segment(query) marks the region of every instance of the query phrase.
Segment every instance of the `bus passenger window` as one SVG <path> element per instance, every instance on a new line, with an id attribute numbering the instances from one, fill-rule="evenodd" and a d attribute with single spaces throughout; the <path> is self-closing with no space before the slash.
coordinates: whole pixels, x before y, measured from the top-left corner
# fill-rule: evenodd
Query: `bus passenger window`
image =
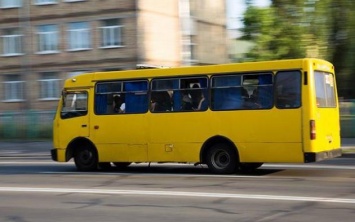
<path id="1" fill-rule="evenodd" d="M 301 73 L 298 71 L 284 71 L 282 72 L 278 72 L 276 76 L 276 107 L 279 108 L 297 108 L 301 106 Z"/>
<path id="2" fill-rule="evenodd" d="M 125 111 L 125 103 L 124 99 L 125 101 L 123 94 L 122 95 L 120 94 L 116 94 L 118 95 L 113 95 L 113 112 L 116 113 L 124 113 Z"/>
<path id="3" fill-rule="evenodd" d="M 166 79 L 153 79 L 151 83 L 151 93 L 150 98 L 151 102 L 150 107 L 151 112 L 165 112 L 176 111 L 176 107 L 174 106 L 179 105 L 174 101 L 178 98 L 178 93 L 177 89 L 179 84 L 178 79 L 168 78 Z"/>
<path id="4" fill-rule="evenodd" d="M 143 113 L 147 112 L 148 108 L 148 93 L 147 95 L 148 87 L 148 81 L 146 80 L 139 80 L 135 81 L 128 81 L 124 82 L 123 91 L 125 94 L 125 113 Z"/>
<path id="5" fill-rule="evenodd" d="M 181 95 L 181 110 L 184 111 L 203 111 L 207 110 L 208 106 L 207 82 L 207 78 L 203 77 L 204 78 L 191 78 L 181 79 L 181 85 L 180 83 L 181 89 L 180 91 Z"/>
<path id="6" fill-rule="evenodd" d="M 182 93 L 181 100 L 181 110 L 186 111 L 193 110 L 192 101 L 191 95 L 189 94 L 188 90 L 181 90 L 181 95 Z"/>
<path id="7" fill-rule="evenodd" d="M 212 77 L 212 84 L 211 88 L 212 88 L 211 94 L 212 98 L 212 110 L 226 110 L 241 109 L 243 105 L 242 91 L 241 82 L 241 75 L 226 75 L 224 76 L 216 76 Z"/>
<path id="8" fill-rule="evenodd" d="M 172 110 L 172 106 L 170 94 L 166 91 L 157 91 L 151 93 L 151 111 L 154 112 L 163 112 L 170 111 Z"/>
<path id="9" fill-rule="evenodd" d="M 262 109 L 271 108 L 273 105 L 273 77 L 271 73 L 262 73 L 258 74 L 243 75 L 243 86 L 248 90 L 248 94 L 250 94 L 249 99 L 248 97 L 245 101 L 245 108 L 248 109 Z"/>

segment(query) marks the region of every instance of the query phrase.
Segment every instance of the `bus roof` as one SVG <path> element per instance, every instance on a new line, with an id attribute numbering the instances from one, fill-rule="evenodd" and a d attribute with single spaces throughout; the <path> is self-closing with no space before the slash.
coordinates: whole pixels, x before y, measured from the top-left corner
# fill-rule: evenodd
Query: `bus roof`
<path id="1" fill-rule="evenodd" d="M 154 68 L 133 70 L 117 71 L 96 72 L 83 74 L 70 78 L 65 81 L 65 88 L 80 87 L 89 87 L 94 85 L 98 81 L 107 81 L 121 79 L 156 78 L 163 77 L 182 76 L 191 74 L 192 75 L 208 75 L 220 73 L 245 72 L 257 72 L 278 70 L 297 69 L 301 69 L 309 65 L 313 65 L 314 69 L 334 73 L 334 68 L 332 64 L 324 60 L 311 58 L 303 58 L 301 59 L 275 60 L 271 61 L 248 62 L 242 63 L 233 63 L 213 65 L 197 66 L 189 66 L 169 68 L 165 68 L 161 69 L 160 67 Z"/>

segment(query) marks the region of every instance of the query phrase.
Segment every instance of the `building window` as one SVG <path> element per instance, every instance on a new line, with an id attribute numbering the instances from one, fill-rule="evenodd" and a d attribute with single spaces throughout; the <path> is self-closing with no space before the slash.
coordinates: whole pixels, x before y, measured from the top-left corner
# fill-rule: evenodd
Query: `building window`
<path id="1" fill-rule="evenodd" d="M 87 0 L 64 0 L 64 2 L 78 2 L 85 1 Z"/>
<path id="2" fill-rule="evenodd" d="M 4 83 L 4 100 L 7 101 L 22 101 L 23 99 L 23 93 L 24 81 L 21 81 L 19 75 L 8 75 L 10 76 L 6 76 L 6 80 Z"/>
<path id="3" fill-rule="evenodd" d="M 0 0 L 0 8 L 17 8 L 22 6 L 22 0 Z"/>
<path id="4" fill-rule="evenodd" d="M 44 5 L 51 4 L 55 4 L 59 1 L 57 0 L 34 0 L 34 3 L 37 5 Z"/>
<path id="5" fill-rule="evenodd" d="M 3 35 L 1 36 L 2 40 L 3 50 L 3 55 L 5 56 L 9 56 L 18 55 L 22 54 L 22 34 L 20 34 L 20 30 L 17 28 L 12 28 L 8 29 L 4 29 L 2 33 Z"/>
<path id="6" fill-rule="evenodd" d="M 196 63 L 198 60 L 197 61 L 196 49 L 196 45 L 191 39 L 187 38 L 186 37 L 183 41 L 182 54 L 184 64 L 189 65 Z"/>
<path id="7" fill-rule="evenodd" d="M 107 19 L 109 20 L 104 20 L 102 21 L 101 34 L 101 47 L 105 48 L 116 47 L 122 46 L 122 25 L 120 25 L 119 19 Z"/>
<path id="8" fill-rule="evenodd" d="M 38 42 L 38 51 L 41 52 L 49 52 L 47 53 L 53 52 L 57 52 L 58 50 L 58 26 L 56 25 L 40 25 L 42 26 L 38 26 L 37 30 Z"/>
<path id="9" fill-rule="evenodd" d="M 68 46 L 69 50 L 77 51 L 78 50 L 86 50 L 90 48 L 91 47 L 90 34 L 89 23 L 87 22 L 74 22 L 68 24 Z"/>
<path id="10" fill-rule="evenodd" d="M 59 84 L 61 80 L 58 77 L 58 73 L 54 72 L 46 72 L 41 74 L 41 79 L 39 80 L 40 86 L 40 98 L 43 99 L 58 99 L 60 96 L 60 91 Z"/>

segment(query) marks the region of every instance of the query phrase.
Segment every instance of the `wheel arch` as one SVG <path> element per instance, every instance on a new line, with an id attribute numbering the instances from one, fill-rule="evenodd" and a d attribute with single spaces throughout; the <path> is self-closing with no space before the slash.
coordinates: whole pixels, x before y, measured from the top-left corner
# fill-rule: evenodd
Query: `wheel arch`
<path id="1" fill-rule="evenodd" d="M 240 161 L 239 157 L 239 153 L 237 148 L 235 144 L 228 138 L 224 136 L 219 135 L 215 135 L 217 136 L 214 136 L 205 141 L 203 145 L 202 146 L 200 153 L 200 162 L 204 164 L 206 163 L 206 156 L 209 148 L 210 148 L 216 144 L 223 143 L 228 144 L 234 150 L 239 162 Z"/>
<path id="2" fill-rule="evenodd" d="M 68 161 L 72 158 L 74 157 L 76 149 L 83 146 L 91 146 L 95 151 L 98 158 L 98 152 L 96 147 L 88 138 L 82 137 L 78 137 L 74 139 L 68 144 L 66 151 L 66 161 Z"/>

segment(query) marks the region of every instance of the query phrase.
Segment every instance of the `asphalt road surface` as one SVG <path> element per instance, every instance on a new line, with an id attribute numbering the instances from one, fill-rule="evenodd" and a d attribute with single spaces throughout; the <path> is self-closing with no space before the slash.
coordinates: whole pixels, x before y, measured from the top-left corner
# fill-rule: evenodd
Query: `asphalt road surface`
<path id="1" fill-rule="evenodd" d="M 22 152 L 18 152 L 11 155 L 0 155 L 0 222 L 31 222 L 68 221 L 83 222 L 98 221 L 102 222 L 119 221 L 127 222 L 150 221 L 160 222 L 173 221 L 224 221 L 258 222 L 265 221 L 319 221 L 323 222 L 338 221 L 354 221 L 355 215 L 355 160 L 352 155 L 312 164 L 267 164 L 254 172 L 230 175 L 211 175 L 205 166 L 199 166 L 176 164 L 138 164 L 128 168 L 124 171 L 113 170 L 82 173 L 77 172 L 73 162 L 63 163 L 58 163 L 51 161 L 48 155 L 26 155 Z"/>

